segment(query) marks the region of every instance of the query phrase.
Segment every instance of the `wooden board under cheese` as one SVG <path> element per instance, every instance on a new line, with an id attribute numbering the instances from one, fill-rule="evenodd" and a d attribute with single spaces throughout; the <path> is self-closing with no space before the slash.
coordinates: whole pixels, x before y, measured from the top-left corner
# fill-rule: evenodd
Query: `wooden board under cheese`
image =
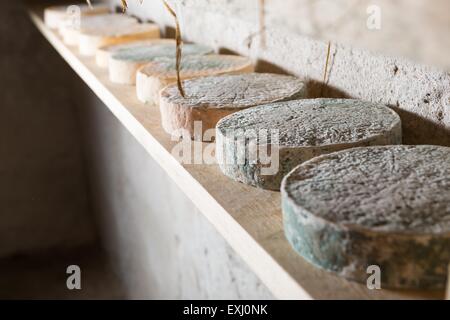
<path id="1" fill-rule="evenodd" d="M 109 66 L 109 60 L 113 55 L 122 51 L 123 50 L 128 50 L 139 47 L 152 45 L 159 44 L 171 44 L 175 45 L 175 40 L 171 39 L 153 39 L 149 40 L 145 40 L 135 41 L 119 44 L 111 45 L 107 45 L 97 49 L 96 54 L 96 62 L 99 67 L 106 68 Z"/>
<path id="2" fill-rule="evenodd" d="M 176 84 L 171 85 L 162 90 L 160 94 L 160 105 L 162 124 L 165 131 L 170 134 L 184 136 L 188 135 L 194 140 L 204 140 L 206 130 L 213 130 L 220 119 L 233 113 L 244 109 L 264 104 L 290 100 L 304 98 L 306 94 L 305 83 L 296 77 L 274 74 L 250 73 L 235 75 L 224 75 L 198 78 L 184 81 L 183 85 L 186 97 L 182 97 Z M 201 124 L 201 131 L 194 132 L 196 122 Z M 207 141 L 211 138 L 208 134 Z"/>
<path id="3" fill-rule="evenodd" d="M 115 83 L 133 85 L 136 83 L 136 76 L 138 69 L 160 58 L 176 58 L 176 44 L 171 42 L 171 43 L 154 44 L 150 45 L 140 46 L 124 49 L 112 55 L 108 63 L 110 80 Z M 183 44 L 183 58 L 194 55 L 201 55 L 212 54 L 213 50 L 210 48 L 205 46 L 194 44 Z"/>
<path id="4" fill-rule="evenodd" d="M 225 74 L 236 74 L 253 72 L 254 68 L 252 61 L 248 58 L 231 55 L 214 55 L 196 56 L 187 56 L 182 59 L 180 76 L 182 80 L 206 76 Z M 165 87 L 177 81 L 176 70 L 176 59 L 159 59 L 139 69 L 137 73 L 136 84 L 137 95 L 139 100 L 145 103 L 159 104 L 159 92 Z"/>
<path id="5" fill-rule="evenodd" d="M 89 16 L 100 14 L 105 14 L 110 11 L 107 5 L 93 5 L 91 9 L 87 4 L 79 4 L 74 6 L 64 5 L 52 6 L 45 9 L 44 12 L 44 21 L 47 27 L 52 29 L 56 29 L 60 27 L 61 22 L 65 21 L 68 17 L 80 14 L 79 15 L 80 17 Z"/>
<path id="6" fill-rule="evenodd" d="M 159 28 L 156 24 L 150 23 L 133 24 L 128 26 L 119 25 L 106 23 L 105 25 L 94 28 L 85 28 L 80 31 L 79 44 L 80 54 L 88 56 L 95 56 L 97 49 L 103 46 L 122 43 L 139 40 L 143 40 L 156 39 L 160 37 L 160 32 Z"/>
<path id="7" fill-rule="evenodd" d="M 216 128 L 216 156 L 223 173 L 234 180 L 265 189 L 274 190 L 279 190 L 282 178 L 296 166 L 316 156 L 344 149 L 361 146 L 401 144 L 401 121 L 398 115 L 385 105 L 349 99 L 312 99 L 277 103 L 260 106 L 237 112 L 219 121 Z M 255 156 L 254 149 L 265 156 L 268 152 L 268 157 Z"/>
<path id="8" fill-rule="evenodd" d="M 382 288 L 425 288 L 444 289 L 450 255 L 450 148 L 435 146 L 386 146 L 355 148 L 317 157 L 299 166 L 284 179 L 282 187 L 282 204 L 286 237 L 297 252 L 308 261 L 319 267 L 346 278 L 373 285 L 375 280 L 368 277 L 375 271 L 379 273 Z"/>

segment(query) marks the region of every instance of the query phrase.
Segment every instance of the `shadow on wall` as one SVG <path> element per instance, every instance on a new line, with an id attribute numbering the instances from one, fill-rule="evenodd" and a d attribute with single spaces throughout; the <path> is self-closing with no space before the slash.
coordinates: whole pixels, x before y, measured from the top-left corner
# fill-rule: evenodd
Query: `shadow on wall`
<path id="1" fill-rule="evenodd" d="M 450 130 L 442 126 L 420 116 L 414 113 L 402 109 L 397 106 L 388 105 L 400 115 L 403 124 L 403 144 L 425 144 L 440 145 L 450 147 Z"/>
<path id="2" fill-rule="evenodd" d="M 318 98 L 322 97 L 333 98 L 351 98 L 349 95 L 339 89 L 322 82 L 310 79 L 304 79 L 307 87 L 307 94 L 308 98 Z M 260 59 L 256 61 L 256 66 L 255 70 L 258 72 L 267 73 L 272 73 L 286 75 L 293 75 L 293 74 L 282 68 L 272 63 L 265 60 Z"/>
<path id="3" fill-rule="evenodd" d="M 220 47 L 218 50 L 218 54 L 229 55 L 235 55 L 239 56 L 241 55 L 237 52 L 224 47 Z"/>
<path id="4" fill-rule="evenodd" d="M 175 39 L 176 35 L 176 29 L 172 27 L 168 26 L 167 25 L 164 29 L 164 33 L 163 34 L 165 38 L 174 39 Z"/>
<path id="5" fill-rule="evenodd" d="M 417 114 L 402 109 L 397 105 L 387 105 L 397 112 L 402 119 L 403 131 L 403 144 L 423 144 L 440 145 L 450 147 L 450 130 L 441 125 L 422 117 Z M 308 94 L 308 98 L 318 98 L 322 97 L 331 98 L 341 98 L 346 99 L 357 98 L 351 96 L 347 93 L 337 88 L 322 82 L 310 79 L 305 79 Z M 263 60 L 256 61 L 256 71 L 288 75 L 293 75 L 290 72 L 270 62 Z M 227 54 L 236 54 L 235 52 L 221 47 L 220 53 Z"/>

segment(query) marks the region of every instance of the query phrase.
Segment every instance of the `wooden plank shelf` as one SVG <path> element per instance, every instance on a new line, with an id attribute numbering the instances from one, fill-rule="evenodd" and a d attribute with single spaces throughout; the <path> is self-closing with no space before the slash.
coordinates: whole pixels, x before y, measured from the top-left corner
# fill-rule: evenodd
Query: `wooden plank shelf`
<path id="1" fill-rule="evenodd" d="M 370 290 L 364 285 L 348 281 L 314 267 L 297 255 L 284 237 L 279 193 L 256 189 L 230 180 L 221 173 L 217 165 L 182 165 L 172 156 L 171 151 L 175 144 L 161 127 L 159 107 L 140 103 L 136 96 L 135 87 L 114 84 L 109 81 L 107 70 L 96 67 L 95 58 L 81 56 L 76 48 L 66 46 L 59 35 L 45 26 L 42 17 L 43 8 L 42 7 L 29 7 L 29 12 L 32 20 L 40 31 L 49 42 L 122 124 L 157 162 L 204 215 L 230 245 L 242 258 L 273 294 L 275 298 L 284 299 L 415 299 L 419 298 L 444 299 L 445 292 L 412 291 Z"/>

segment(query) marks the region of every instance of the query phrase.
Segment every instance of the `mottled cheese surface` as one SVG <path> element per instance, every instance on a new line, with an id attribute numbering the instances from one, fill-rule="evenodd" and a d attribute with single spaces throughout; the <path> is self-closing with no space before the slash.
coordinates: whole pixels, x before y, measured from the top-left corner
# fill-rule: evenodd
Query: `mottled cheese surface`
<path id="1" fill-rule="evenodd" d="M 162 44 L 143 45 L 120 49 L 118 52 L 114 53 L 112 57 L 116 60 L 131 61 L 151 61 L 158 58 L 163 58 L 170 57 L 175 58 L 176 52 L 176 43 L 160 43 Z M 204 55 L 213 53 L 213 50 L 210 48 L 205 46 L 193 44 L 187 44 L 183 46 L 183 56 L 200 55 Z"/>
<path id="2" fill-rule="evenodd" d="M 244 108 L 294 98 L 298 96 L 299 98 L 305 96 L 305 83 L 296 77 L 275 74 L 253 73 L 247 74 L 225 75 L 206 77 L 188 80 L 183 83 L 186 97 L 182 97 L 176 85 L 168 86 L 161 94 L 167 103 L 179 104 L 186 107 L 193 108 L 231 108 L 235 109 Z"/>
<path id="3" fill-rule="evenodd" d="M 216 73 L 225 73 L 247 68 L 250 68 L 252 64 L 250 59 L 238 56 L 224 55 L 212 55 L 200 56 L 197 55 L 193 56 L 183 57 L 180 70 L 181 77 L 189 77 L 213 74 Z M 140 70 L 141 74 L 149 76 L 160 76 L 166 78 L 172 78 L 176 77 L 176 59 L 172 58 L 160 58 Z"/>
<path id="4" fill-rule="evenodd" d="M 408 233 L 450 233 L 450 148 L 434 146 L 388 146 L 384 147 L 358 148 L 326 155 L 312 160 L 302 165 L 289 175 L 284 185 L 287 196 L 298 206 L 316 216 L 341 226 L 351 226 L 367 228 L 371 230 Z"/>
<path id="5" fill-rule="evenodd" d="M 314 99 L 310 100 L 299 100 L 270 104 L 238 112 L 222 120 L 218 125 L 218 129 L 225 136 L 228 129 L 235 134 L 245 135 L 249 132 L 257 132 L 262 129 L 279 129 L 279 146 L 293 147 L 308 146 L 313 147 L 347 143 L 362 142 L 367 139 L 372 139 L 390 132 L 392 128 L 399 125 L 400 119 L 396 113 L 384 105 L 357 100 L 341 99 Z M 246 129 L 241 132 L 237 129 Z"/>

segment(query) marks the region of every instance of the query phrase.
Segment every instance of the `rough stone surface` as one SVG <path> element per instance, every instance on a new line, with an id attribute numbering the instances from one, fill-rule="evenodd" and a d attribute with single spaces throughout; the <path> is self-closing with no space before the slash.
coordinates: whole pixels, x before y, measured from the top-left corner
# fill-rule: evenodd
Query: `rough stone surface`
<path id="1" fill-rule="evenodd" d="M 96 50 L 102 46 L 122 43 L 139 40 L 150 39 L 155 39 L 160 37 L 160 31 L 158 26 L 151 23 L 133 24 L 125 26 L 118 24 L 112 24 L 106 21 L 104 25 L 93 28 L 85 28 L 80 30 L 79 39 L 79 47 L 81 55 L 92 56 L 96 55 Z"/>
<path id="2" fill-rule="evenodd" d="M 399 116 L 386 106 L 358 100 L 342 99 L 313 99 L 285 102 L 265 105 L 237 112 L 219 121 L 216 130 L 216 156 L 223 172 L 232 179 L 261 188 L 273 190 L 279 190 L 282 178 L 297 165 L 316 156 L 344 149 L 361 146 L 401 144 L 401 122 Z M 258 149 L 273 148 L 278 151 L 279 159 L 279 168 L 276 174 L 263 175 L 262 169 L 266 167 L 259 159 L 249 158 L 254 143 Z M 271 130 L 276 130 L 278 134 L 278 141 L 273 141 Z M 267 133 L 267 138 L 261 135 L 261 130 Z M 245 151 L 245 162 L 241 160 Z M 278 160 L 274 158 L 271 165 Z"/>
<path id="3" fill-rule="evenodd" d="M 387 287 L 403 288 L 418 287 L 443 288 L 445 284 L 447 267 L 450 257 L 450 147 L 424 146 L 395 146 L 360 148 L 338 152 L 313 159 L 299 166 L 283 180 L 282 196 L 285 230 L 287 238 L 296 250 L 306 259 L 316 265 L 350 279 L 366 282 L 368 276 L 366 272 L 368 265 L 378 265 L 381 269 L 382 284 Z"/>
<path id="4" fill-rule="evenodd" d="M 203 140 L 205 131 L 214 129 L 219 120 L 224 117 L 240 110 L 259 105 L 302 98 L 306 95 L 304 82 L 296 77 L 272 74 L 251 73 L 239 75 L 226 75 L 206 77 L 184 81 L 184 87 L 186 98 L 182 97 L 176 84 L 168 86 L 160 93 L 160 106 L 163 128 L 170 134 L 175 134 L 184 131 L 196 140 Z M 194 122 L 202 122 L 202 131 L 194 132 Z"/>
<path id="5" fill-rule="evenodd" d="M 128 50 L 133 48 L 152 45 L 159 44 L 167 44 L 171 43 L 175 44 L 175 40 L 171 39 L 154 39 L 150 40 L 134 41 L 132 42 L 114 45 L 108 45 L 97 49 L 96 56 L 96 62 L 98 66 L 103 68 L 107 68 L 109 64 L 109 59 L 115 54 L 124 50 Z"/>
<path id="6" fill-rule="evenodd" d="M 447 53 L 450 48 L 450 40 L 447 36 L 450 31 L 450 17 L 445 13 L 450 12 L 450 3 L 446 0 L 433 0 L 433 6 L 426 0 L 400 0 L 396 1 L 386 0 L 282 0 L 264 0 L 264 25 L 267 30 L 277 28 L 279 32 L 289 32 L 314 38 L 327 40 L 390 55 L 410 57 L 416 60 L 442 66 L 450 70 L 450 63 Z M 205 14 L 217 14 L 229 19 L 238 19 L 259 26 L 260 0 L 184 0 L 180 9 L 181 15 L 189 26 L 197 23 L 191 19 L 191 13 L 197 12 L 197 21 L 203 22 Z M 157 2 L 148 1 L 145 5 L 148 10 L 142 10 L 138 3 L 134 6 L 143 14 L 154 14 L 156 6 L 161 5 Z M 373 25 L 378 21 L 379 28 Z"/>
<path id="7" fill-rule="evenodd" d="M 59 6 L 53 6 L 49 7 L 44 10 L 44 21 L 46 25 L 50 28 L 55 29 L 59 28 L 60 24 L 66 20 L 70 13 L 68 13 L 69 7 L 68 5 L 61 5 Z M 81 16 L 91 16 L 100 14 L 104 14 L 109 12 L 108 6 L 104 5 L 93 5 L 91 9 L 88 5 L 83 5 L 77 4 L 80 11 Z"/>
<path id="8" fill-rule="evenodd" d="M 176 54 L 176 46 L 173 40 L 169 40 L 169 43 L 164 43 L 136 46 L 130 48 L 122 49 L 111 56 L 109 63 L 109 70 L 110 80 L 115 83 L 135 85 L 136 79 L 136 74 L 138 69 L 158 59 L 165 58 L 175 58 Z M 185 44 L 183 47 L 183 57 L 198 55 L 203 55 L 212 54 L 213 50 L 209 47 L 193 44 Z"/>
<path id="9" fill-rule="evenodd" d="M 243 57 L 228 55 L 208 55 L 206 56 L 188 56 L 182 59 L 180 76 L 183 80 L 205 76 L 228 74 L 236 74 L 254 72 L 254 67 L 250 59 Z M 168 85 L 176 82 L 176 63 L 175 59 L 164 58 L 166 59 L 159 59 L 143 67 L 138 71 L 136 80 L 137 94 L 140 101 L 145 102 L 149 102 L 155 104 L 159 104 L 159 94 L 162 89 Z"/>
<path id="10" fill-rule="evenodd" d="M 183 36 L 186 40 L 211 46 L 223 52 L 231 51 L 251 57 L 256 63 L 256 71 L 286 73 L 301 77 L 308 85 L 309 97 L 345 97 L 386 104 L 395 108 L 402 120 L 404 142 L 410 144 L 434 144 L 450 146 L 450 76 L 449 71 L 408 61 L 401 53 L 389 56 L 366 50 L 355 42 L 370 42 L 379 37 L 384 38 L 371 44 L 389 49 L 402 47 L 401 51 L 414 55 L 419 51 L 436 52 L 448 62 L 448 50 L 442 50 L 443 40 L 450 44 L 450 37 L 439 36 L 449 32 L 441 27 L 447 26 L 446 17 L 427 13 L 434 10 L 438 13 L 448 12 L 441 9 L 450 6 L 447 0 L 438 0 L 439 4 L 431 6 L 424 0 L 413 0 L 421 6 L 412 5 L 410 0 L 397 2 L 383 0 L 382 30 L 363 30 L 367 16 L 363 4 L 358 3 L 350 16 L 342 14 L 351 0 L 345 0 L 346 5 L 342 6 L 329 0 L 308 1 L 301 12 L 289 8 L 299 7 L 302 0 L 266 1 L 266 19 L 276 18 L 280 23 L 267 23 L 263 33 L 259 34 L 258 1 L 218 0 L 186 0 L 181 3 L 180 16 L 184 26 Z M 129 11 L 144 19 L 151 19 L 162 27 L 173 26 L 173 20 L 159 1 L 144 1 L 143 6 L 131 0 Z M 318 35 L 323 39 L 332 41 L 329 75 L 326 86 L 321 86 L 328 43 L 307 37 L 303 26 L 313 25 L 319 33 L 326 28 L 332 32 Z M 347 45 L 334 35 L 345 32 L 334 23 L 336 18 L 344 24 L 352 24 L 356 33 L 350 33 L 348 38 L 352 39 L 353 45 Z M 434 23 L 440 25 L 441 33 L 428 30 Z M 418 39 L 418 33 L 426 30 L 429 36 Z M 287 23 L 295 23 L 298 27 L 285 29 Z M 415 11 L 416 15 L 403 14 L 406 9 Z M 423 20 L 416 16 L 425 14 L 430 18 Z M 394 32 L 395 36 L 385 38 L 386 33 Z M 273 5 L 283 10 L 272 11 Z M 404 31 L 407 24 L 407 30 L 415 30 L 409 33 Z M 324 17 L 323 7 L 327 13 Z M 322 10 L 316 10 L 318 5 Z"/>

